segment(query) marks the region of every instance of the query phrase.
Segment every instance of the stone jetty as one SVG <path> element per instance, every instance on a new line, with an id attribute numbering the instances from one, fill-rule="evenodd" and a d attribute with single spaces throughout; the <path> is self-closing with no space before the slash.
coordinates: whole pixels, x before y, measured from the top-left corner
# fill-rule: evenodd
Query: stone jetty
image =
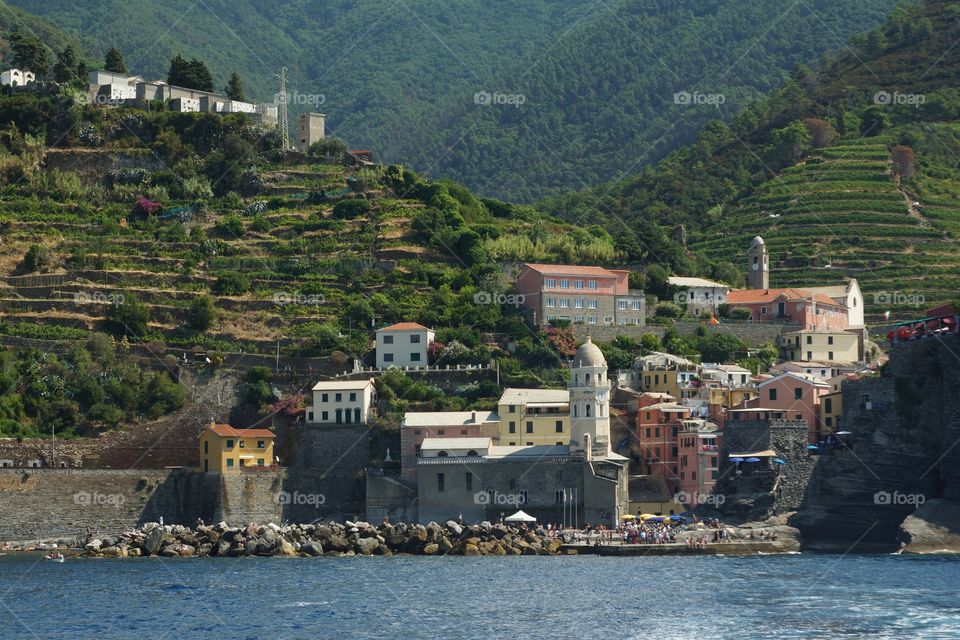
<path id="1" fill-rule="evenodd" d="M 375 555 L 388 556 L 397 554 L 424 555 L 488 556 L 497 555 L 556 555 L 561 553 L 562 541 L 548 536 L 544 529 L 525 530 L 487 522 L 468 526 L 449 520 L 444 526 L 433 522 L 426 525 L 399 523 L 374 526 L 365 522 L 347 522 L 343 524 L 251 524 L 241 527 L 232 527 L 223 522 L 211 526 L 199 525 L 194 528 L 178 525 L 145 524 L 140 528 L 117 535 L 89 538 L 83 544 L 83 555 L 98 557 L 141 557 L 150 556 L 173 557 L 212 556 L 220 557 L 277 556 L 301 557 Z"/>

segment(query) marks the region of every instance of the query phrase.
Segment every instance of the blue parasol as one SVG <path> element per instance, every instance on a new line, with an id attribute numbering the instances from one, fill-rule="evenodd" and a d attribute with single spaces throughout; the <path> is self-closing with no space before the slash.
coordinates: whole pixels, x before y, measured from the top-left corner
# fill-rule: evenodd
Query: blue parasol
<path id="1" fill-rule="evenodd" d="M 738 464 L 744 461 L 744 459 L 739 457 L 733 457 L 728 460 L 731 462 L 736 463 Z"/>
<path id="2" fill-rule="evenodd" d="M 787 463 L 783 460 L 779 458 L 774 458 L 773 463 L 780 465 L 785 464 Z"/>
<path id="3" fill-rule="evenodd" d="M 745 461 L 749 463 L 754 463 L 762 461 L 759 458 L 755 457 L 749 457 L 751 458 L 747 458 Z"/>
<path id="4" fill-rule="evenodd" d="M 818 450 L 818 445 L 808 444 L 807 447 L 808 450 Z"/>

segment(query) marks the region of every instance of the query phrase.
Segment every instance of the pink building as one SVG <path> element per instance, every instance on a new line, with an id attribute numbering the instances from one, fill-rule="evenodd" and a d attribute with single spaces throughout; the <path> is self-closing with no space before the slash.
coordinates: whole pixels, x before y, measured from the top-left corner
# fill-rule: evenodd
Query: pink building
<path id="1" fill-rule="evenodd" d="M 743 415 L 764 413 L 772 417 L 794 420 L 802 420 L 807 424 L 809 443 L 816 443 L 821 439 L 822 428 L 820 412 L 822 395 L 830 392 L 831 388 L 827 382 L 815 376 L 801 373 L 788 372 L 761 382 L 758 387 L 759 393 L 757 398 L 746 402 L 743 407 L 730 409 L 728 413 L 733 415 L 733 419 L 743 419 L 738 413 L 738 408 Z M 743 408 L 755 410 L 750 412 L 742 412 Z"/>
<path id="2" fill-rule="evenodd" d="M 449 412 L 406 412 L 401 428 L 401 467 L 402 477 L 415 482 L 417 460 L 420 456 L 420 448 L 425 438 L 496 438 L 499 434 L 499 417 L 495 412 L 485 411 L 453 411 Z"/>
<path id="3" fill-rule="evenodd" d="M 676 494 L 683 497 L 683 502 L 691 507 L 706 503 L 714 488 L 718 475 L 719 450 L 722 445 L 722 436 L 715 424 L 699 419 L 684 420 L 678 438 L 678 459 L 679 477 L 676 482 Z"/>
<path id="4" fill-rule="evenodd" d="M 608 269 L 594 266 L 528 264 L 524 265 L 516 284 L 521 306 L 534 310 L 534 325 L 541 326 L 558 319 L 582 324 L 619 325 L 644 325 L 646 309 L 643 291 L 629 289 L 629 271 Z"/>
<path id="5" fill-rule="evenodd" d="M 727 302 L 731 308 L 740 307 L 750 309 L 754 322 L 787 322 L 799 324 L 808 330 L 830 330 L 843 331 L 850 327 L 848 310 L 845 305 L 822 293 L 817 293 L 802 289 L 751 289 L 729 291 Z"/>
<path id="6" fill-rule="evenodd" d="M 692 408 L 677 403 L 673 397 L 664 393 L 645 392 L 638 397 L 637 426 L 637 442 L 641 452 L 640 468 L 643 474 L 664 477 L 671 489 L 675 491 L 679 473 L 678 458 L 679 454 L 678 437 L 684 422 L 692 417 Z"/>

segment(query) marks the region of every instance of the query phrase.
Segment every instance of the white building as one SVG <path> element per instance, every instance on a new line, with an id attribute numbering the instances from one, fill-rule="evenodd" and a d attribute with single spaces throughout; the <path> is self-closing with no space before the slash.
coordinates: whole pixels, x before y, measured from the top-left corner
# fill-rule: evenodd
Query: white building
<path id="1" fill-rule="evenodd" d="M 382 328 L 376 331 L 376 365 L 378 369 L 386 369 L 392 367 L 428 367 L 428 345 L 435 340 L 435 332 L 417 323 L 405 322 Z"/>
<path id="2" fill-rule="evenodd" d="M 359 424 L 368 424 L 371 419 L 375 417 L 377 397 L 373 379 L 347 381 L 320 381 L 312 389 L 314 404 L 306 409 L 306 423 L 322 425 Z"/>
<path id="3" fill-rule="evenodd" d="M 849 329 L 860 329 L 864 327 L 863 295 L 856 279 L 847 279 L 843 285 L 816 287 L 803 287 L 808 291 L 822 294 L 845 306 L 847 310 Z"/>
<path id="4" fill-rule="evenodd" d="M 0 73 L 0 84 L 13 87 L 24 86 L 35 81 L 35 74 L 31 71 L 12 68 Z"/>
<path id="5" fill-rule="evenodd" d="M 726 303 L 730 289 L 729 285 L 695 277 L 680 277 L 674 276 L 667 279 L 668 285 L 677 289 L 674 302 L 695 309 L 702 309 L 716 311 L 719 305 Z"/>
<path id="6" fill-rule="evenodd" d="M 607 376 L 607 364 L 601 351 L 588 336 L 585 343 L 578 348 L 571 366 L 571 376 L 568 386 L 570 409 L 571 448 L 575 451 L 585 451 L 588 461 L 592 458 L 608 459 L 612 456 L 610 437 L 609 405 L 611 384 Z"/>
<path id="7" fill-rule="evenodd" d="M 226 101 L 216 103 L 217 111 L 227 113 L 255 113 L 257 110 L 256 105 L 242 101 L 232 100 L 226 100 Z"/>

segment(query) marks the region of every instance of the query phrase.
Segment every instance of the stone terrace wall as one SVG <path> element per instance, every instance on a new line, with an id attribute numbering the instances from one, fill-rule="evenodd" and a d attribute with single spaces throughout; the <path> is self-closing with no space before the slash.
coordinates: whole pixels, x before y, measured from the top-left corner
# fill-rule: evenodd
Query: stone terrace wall
<path id="1" fill-rule="evenodd" d="M 281 439 L 281 457 L 287 465 L 287 475 L 283 483 L 283 490 L 292 497 L 284 509 L 283 518 L 289 522 L 310 523 L 320 518 L 334 517 L 351 519 L 363 516 L 365 509 L 365 472 L 370 462 L 370 429 L 362 425 L 293 425 L 284 429 Z"/>
<path id="2" fill-rule="evenodd" d="M 252 522 L 263 523 L 283 521 L 285 500 L 282 496 L 281 489 L 285 474 L 284 470 L 246 472 L 218 477 L 212 473 L 220 482 L 220 503 L 216 515 L 211 519 L 218 522 L 222 520 L 233 526 L 240 526 Z"/>
<path id="3" fill-rule="evenodd" d="M 783 324 L 752 324 L 748 323 L 740 324 L 734 323 L 711 326 L 693 322 L 679 322 L 674 326 L 680 335 L 693 335 L 700 326 L 706 326 L 708 331 L 732 335 L 750 344 L 756 345 L 771 342 L 775 342 L 782 333 L 800 329 L 799 325 Z M 596 342 L 606 342 L 614 339 L 619 335 L 627 335 L 637 339 L 645 333 L 650 333 L 660 337 L 664 335 L 666 327 L 656 325 L 635 326 L 573 325 L 572 330 L 579 343 L 589 335 Z"/>
<path id="4" fill-rule="evenodd" d="M 83 536 L 87 531 L 118 532 L 129 529 L 143 522 L 158 520 L 162 515 L 167 523 L 193 524 L 198 517 L 212 518 L 215 494 L 199 475 L 177 470 L 0 469 L 0 540 L 18 540 Z"/>

